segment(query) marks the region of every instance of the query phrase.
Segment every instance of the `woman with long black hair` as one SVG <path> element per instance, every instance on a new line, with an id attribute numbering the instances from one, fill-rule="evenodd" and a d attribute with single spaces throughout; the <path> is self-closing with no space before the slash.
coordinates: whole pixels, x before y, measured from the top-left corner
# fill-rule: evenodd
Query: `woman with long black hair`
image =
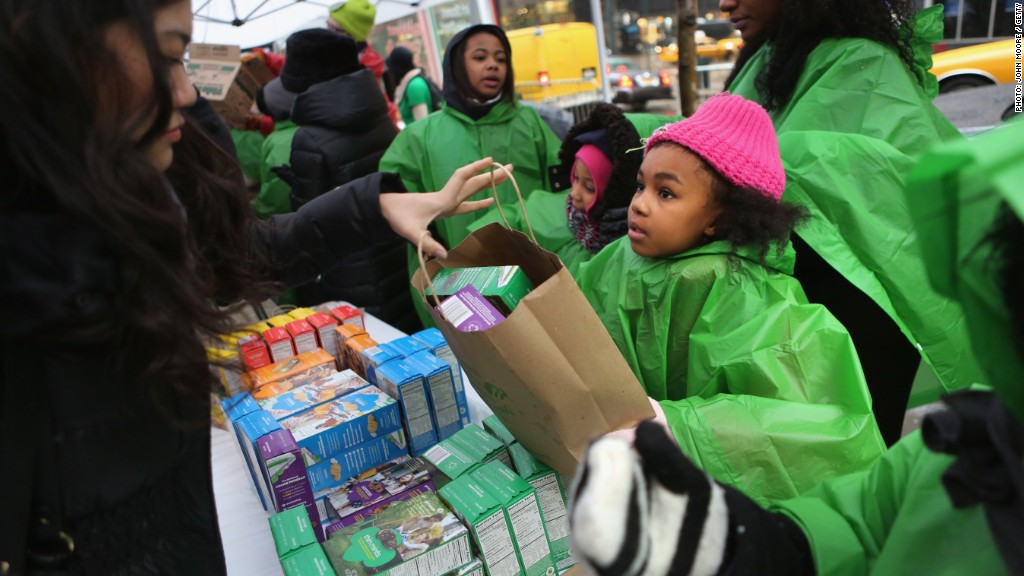
<path id="1" fill-rule="evenodd" d="M 0 574 L 224 574 L 225 568 L 213 498 L 209 446 L 210 391 L 214 385 L 203 342 L 232 330 L 231 308 L 217 305 L 263 298 L 329 270 L 348 250 L 394 232 L 415 240 L 434 217 L 487 205 L 459 202 L 491 182 L 489 175 L 472 176 L 490 164 L 484 160 L 459 170 L 441 193 L 395 194 L 404 190 L 396 175 L 374 174 L 315 199 L 296 213 L 276 216 L 266 227 L 255 223 L 237 166 L 181 113 L 197 97 L 182 64 L 193 26 L 189 0 L 0 0 L 0 106 L 7 114 L 0 128 L 0 163 L 5 179 L 0 198 L 0 410 L 0 455 L 4 479 L 0 507 Z M 429 238 L 426 251 L 443 256 L 441 245 Z"/>

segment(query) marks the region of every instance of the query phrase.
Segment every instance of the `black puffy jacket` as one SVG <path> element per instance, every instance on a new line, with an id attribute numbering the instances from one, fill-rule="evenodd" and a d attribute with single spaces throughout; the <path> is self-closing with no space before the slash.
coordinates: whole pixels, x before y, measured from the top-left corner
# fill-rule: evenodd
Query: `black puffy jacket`
<path id="1" fill-rule="evenodd" d="M 24 574 L 28 528 L 44 515 L 56 519 L 75 542 L 75 551 L 64 569 L 68 574 L 135 575 L 167 574 L 222 575 L 226 572 L 213 494 L 208 402 L 185 402 L 169 390 L 155 390 L 141 375 L 118 368 L 118 337 L 73 346 L 61 340 L 62 329 L 69 325 L 95 325 L 111 315 L 124 298 L 114 282 L 120 269 L 112 251 L 90 230 L 61 214 L 10 210 L 0 213 L 0 317 L 0 451 L 0 486 L 0 558 L 14 574 Z M 319 197 L 295 213 L 280 215 L 252 231 L 253 241 L 261 243 L 282 268 L 280 280 L 287 286 L 295 286 L 331 269 L 347 254 L 394 234 L 380 213 L 379 191 L 404 191 L 398 175 L 375 174 Z M 45 511 L 39 499 L 49 494 L 60 505 Z"/>
<path id="2" fill-rule="evenodd" d="M 296 98 L 291 117 L 300 127 L 292 140 L 291 168 L 294 175 L 292 206 L 297 208 L 324 193 L 359 177 L 376 171 L 381 157 L 398 132 L 387 112 L 387 104 L 371 71 L 363 70 L 311 86 Z M 394 236 L 364 250 L 350 254 L 334 271 L 296 290 L 300 304 L 313 305 L 330 300 L 345 300 L 362 307 L 368 312 L 407 332 L 417 330 L 419 326 L 409 294 L 404 240 Z"/>

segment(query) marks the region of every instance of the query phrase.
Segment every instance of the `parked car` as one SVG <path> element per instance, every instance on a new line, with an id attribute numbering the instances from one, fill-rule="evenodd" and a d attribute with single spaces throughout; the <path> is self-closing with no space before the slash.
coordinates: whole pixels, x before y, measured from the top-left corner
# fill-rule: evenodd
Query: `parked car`
<path id="1" fill-rule="evenodd" d="M 672 77 L 666 69 L 656 73 L 643 69 L 627 58 L 608 58 L 606 72 L 608 76 L 613 97 L 612 103 L 630 104 L 635 110 L 642 110 L 649 100 L 664 99 L 672 99 Z"/>
<path id="2" fill-rule="evenodd" d="M 743 46 L 742 38 L 737 35 L 724 38 L 717 40 L 705 34 L 698 30 L 695 34 L 695 39 L 697 46 L 697 58 L 720 59 L 731 60 Z M 658 46 L 654 48 L 661 61 L 674 64 L 678 62 L 678 46 L 675 41 L 665 46 Z"/>
<path id="3" fill-rule="evenodd" d="M 930 72 L 938 78 L 940 94 L 973 87 L 1014 82 L 1014 70 L 1015 40 L 1009 39 L 944 51 L 934 55 Z"/>

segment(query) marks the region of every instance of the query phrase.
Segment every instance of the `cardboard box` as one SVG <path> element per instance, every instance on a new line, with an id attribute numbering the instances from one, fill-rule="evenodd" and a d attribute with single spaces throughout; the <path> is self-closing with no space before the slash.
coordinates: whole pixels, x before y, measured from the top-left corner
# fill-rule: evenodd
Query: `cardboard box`
<path id="1" fill-rule="evenodd" d="M 432 285 L 437 295 L 443 298 L 450 296 L 466 286 L 472 286 L 504 316 L 510 315 L 521 299 L 533 289 L 533 285 L 519 266 L 489 266 L 485 267 L 457 268 L 443 268 L 433 276 Z"/>
<path id="2" fill-rule="evenodd" d="M 350 324 L 346 325 L 338 324 L 335 329 L 335 334 L 336 350 L 335 355 L 338 361 L 339 368 L 343 370 L 352 367 L 348 358 L 348 341 L 358 336 L 362 336 L 369 338 L 365 330 L 354 325 Z"/>
<path id="3" fill-rule="evenodd" d="M 457 432 L 451 437 L 439 443 L 424 454 L 424 458 L 438 469 L 438 471 L 449 479 L 455 479 L 467 474 L 486 463 L 497 460 L 503 462 L 508 461 L 508 454 L 504 445 L 475 424 L 472 424 Z"/>
<path id="4" fill-rule="evenodd" d="M 245 374 L 244 378 L 255 399 L 260 400 L 278 395 L 295 387 L 335 372 L 335 364 L 332 356 L 321 350 L 298 355 L 283 362 L 275 363 Z"/>
<path id="5" fill-rule="evenodd" d="M 327 458 L 320 458 L 307 449 L 303 449 L 303 458 L 306 464 L 307 474 L 315 498 L 320 498 L 327 495 L 348 479 L 400 456 L 408 454 L 408 448 L 403 431 L 399 429 L 391 433 L 345 449 Z"/>
<path id="6" fill-rule="evenodd" d="M 339 325 L 336 319 L 326 313 L 314 313 L 304 318 L 313 328 L 317 337 L 317 345 L 325 351 L 332 355 L 338 361 L 340 357 L 338 353 L 336 329 Z"/>
<path id="7" fill-rule="evenodd" d="M 365 330 L 365 323 L 363 313 L 361 310 L 349 305 L 342 305 L 329 310 L 330 314 L 337 318 L 340 324 L 353 324 Z"/>
<path id="8" fill-rule="evenodd" d="M 375 438 L 381 437 L 402 427 L 401 419 L 397 402 L 391 397 L 374 387 L 368 386 L 286 418 L 280 421 L 281 427 L 292 431 L 298 445 L 321 459 L 330 457 L 346 449 Z"/>
<path id="9" fill-rule="evenodd" d="M 429 348 L 422 342 L 410 336 L 405 336 L 379 345 L 385 347 L 392 352 L 399 358 L 406 358 L 418 352 L 425 351 Z"/>
<path id="10" fill-rule="evenodd" d="M 377 370 L 380 365 L 393 360 L 401 359 L 401 355 L 394 351 L 391 347 L 387 347 L 383 344 L 379 344 L 366 349 L 361 352 L 361 361 L 367 380 L 372 384 L 376 386 L 380 386 L 379 380 L 377 374 Z"/>
<path id="11" fill-rule="evenodd" d="M 484 576 L 484 570 L 482 562 L 478 558 L 464 567 L 449 573 L 445 576 Z"/>
<path id="12" fill-rule="evenodd" d="M 296 355 L 293 341 L 288 331 L 282 327 L 272 327 L 265 331 L 262 335 L 270 351 L 271 360 L 275 363 L 283 362 Z"/>
<path id="13" fill-rule="evenodd" d="M 270 491 L 259 464 L 257 441 L 267 434 L 281 429 L 280 424 L 264 411 L 258 410 L 241 417 L 234 422 L 235 431 L 248 469 L 255 489 L 265 510 L 272 509 Z"/>
<path id="14" fill-rule="evenodd" d="M 472 286 L 465 286 L 441 302 L 440 306 L 435 308 L 458 330 L 464 332 L 474 332 L 487 330 L 505 320 L 505 316 Z"/>
<path id="15" fill-rule="evenodd" d="M 419 371 L 425 378 L 430 398 L 431 413 L 437 432 L 439 440 L 447 439 L 463 428 L 459 413 L 451 370 L 450 366 L 436 357 L 430 352 L 425 349 L 405 358 L 406 364 Z"/>
<path id="16" fill-rule="evenodd" d="M 260 405 L 253 398 L 249 393 L 243 392 L 220 401 L 220 405 L 228 421 L 233 423 L 244 416 L 260 409 Z"/>
<path id="17" fill-rule="evenodd" d="M 287 323 L 285 327 L 287 329 L 293 340 L 295 348 L 297 354 L 316 351 L 318 346 L 316 333 L 312 326 L 306 320 L 298 319 Z"/>
<path id="18" fill-rule="evenodd" d="M 287 313 L 283 313 L 269 318 L 265 322 L 273 327 L 286 327 L 288 323 L 294 321 L 296 318 Z"/>
<path id="19" fill-rule="evenodd" d="M 490 576 L 514 576 L 523 574 L 512 537 L 512 532 L 502 504 L 471 476 L 467 475 L 454 480 L 439 490 L 438 494 L 469 529 L 483 565 Z"/>
<path id="20" fill-rule="evenodd" d="M 237 343 L 237 347 L 241 356 L 244 371 L 249 372 L 272 364 L 269 350 L 265 342 L 260 334 L 250 333 L 245 333 L 238 338 Z"/>
<path id="21" fill-rule="evenodd" d="M 259 58 L 250 58 L 243 61 L 238 46 L 193 43 L 189 47 L 189 59 L 185 66 L 187 75 L 215 110 L 231 127 L 242 128 L 254 104 L 258 90 L 275 76 Z"/>
<path id="22" fill-rule="evenodd" d="M 493 436 L 500 440 L 504 444 L 509 447 L 513 444 L 517 444 L 517 441 L 505 425 L 496 415 L 492 414 L 483 420 L 482 424 L 485 430 Z"/>
<path id="23" fill-rule="evenodd" d="M 267 486 L 272 508 L 279 512 L 299 506 L 306 508 L 317 540 L 323 541 L 324 533 L 307 476 L 302 454 L 290 431 L 286 430 L 276 430 L 259 438 L 256 442 L 258 458 L 262 475 Z"/>
<path id="24" fill-rule="evenodd" d="M 318 312 L 308 307 L 300 307 L 289 311 L 287 314 L 295 319 L 307 319 L 308 317 L 318 313 Z"/>
<path id="25" fill-rule="evenodd" d="M 413 456 L 418 456 L 437 443 L 438 439 L 431 412 L 427 388 L 423 376 L 408 366 L 400 359 L 380 365 L 377 370 L 378 387 L 400 403 L 402 414 L 402 418 Z"/>
<path id="26" fill-rule="evenodd" d="M 275 419 L 279 421 L 319 405 L 333 400 L 369 386 L 368 382 L 350 370 L 339 372 L 330 373 L 304 384 L 295 387 L 278 395 L 262 399 L 258 402 L 258 406 L 272 415 Z"/>
<path id="27" fill-rule="evenodd" d="M 231 396 L 245 391 L 241 376 L 242 372 L 237 351 L 207 347 L 207 354 L 210 361 L 210 368 L 221 385 L 224 394 Z"/>
<path id="28" fill-rule="evenodd" d="M 353 525 L 333 534 L 322 546 L 337 574 L 348 576 L 363 576 L 373 574 L 400 574 L 404 576 L 434 576 L 458 569 L 472 562 L 468 531 L 455 515 L 431 492 L 390 507 L 378 516 L 366 522 Z"/>
<path id="29" fill-rule="evenodd" d="M 345 341 L 346 348 L 344 353 L 345 367 L 354 371 L 365 379 L 367 376 L 363 361 L 362 351 L 377 346 L 377 342 L 367 334 L 364 334 L 350 338 Z"/>
<path id="30" fill-rule="evenodd" d="M 420 458 L 412 458 L 407 455 L 403 455 L 372 470 L 350 479 L 326 497 L 337 518 L 327 529 L 328 536 L 346 526 L 366 520 L 380 512 L 394 502 L 407 500 L 421 493 L 434 490 L 430 475 L 430 465 Z"/>
<path id="31" fill-rule="evenodd" d="M 463 426 L 470 425 L 470 417 L 461 367 L 459 363 L 443 335 L 437 328 L 432 327 L 413 334 L 412 336 L 425 344 L 432 353 L 451 367 L 457 402 Z"/>
<path id="32" fill-rule="evenodd" d="M 544 520 L 540 508 L 535 489 L 501 462 L 491 462 L 470 473 L 470 477 L 480 483 L 486 491 L 502 504 L 511 528 L 516 551 L 526 576 L 549 576 L 556 573 Z"/>
<path id="33" fill-rule="evenodd" d="M 295 554 L 281 560 L 281 566 L 285 576 L 336 576 L 334 571 L 321 546 L 308 546 Z"/>
<path id="34" fill-rule="evenodd" d="M 547 532 L 552 556 L 558 571 L 564 571 L 576 563 L 571 548 L 567 509 L 568 501 L 566 493 L 569 484 L 563 476 L 538 460 L 516 441 L 508 447 L 516 472 L 535 489 Z"/>
<path id="35" fill-rule="evenodd" d="M 279 558 L 287 558 L 305 548 L 317 545 L 316 535 L 308 513 L 304 507 L 295 507 L 272 515 L 268 520 L 276 551 Z"/>

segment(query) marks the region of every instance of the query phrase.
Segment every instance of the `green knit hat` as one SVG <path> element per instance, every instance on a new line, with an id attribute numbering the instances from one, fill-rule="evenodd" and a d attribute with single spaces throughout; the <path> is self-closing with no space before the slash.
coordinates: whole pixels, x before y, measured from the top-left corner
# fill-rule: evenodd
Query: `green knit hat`
<path id="1" fill-rule="evenodd" d="M 345 32 L 358 42 L 365 42 L 373 26 L 376 14 L 376 7 L 367 0 L 350 0 L 338 3 L 330 7 L 329 12 L 331 19 Z"/>

